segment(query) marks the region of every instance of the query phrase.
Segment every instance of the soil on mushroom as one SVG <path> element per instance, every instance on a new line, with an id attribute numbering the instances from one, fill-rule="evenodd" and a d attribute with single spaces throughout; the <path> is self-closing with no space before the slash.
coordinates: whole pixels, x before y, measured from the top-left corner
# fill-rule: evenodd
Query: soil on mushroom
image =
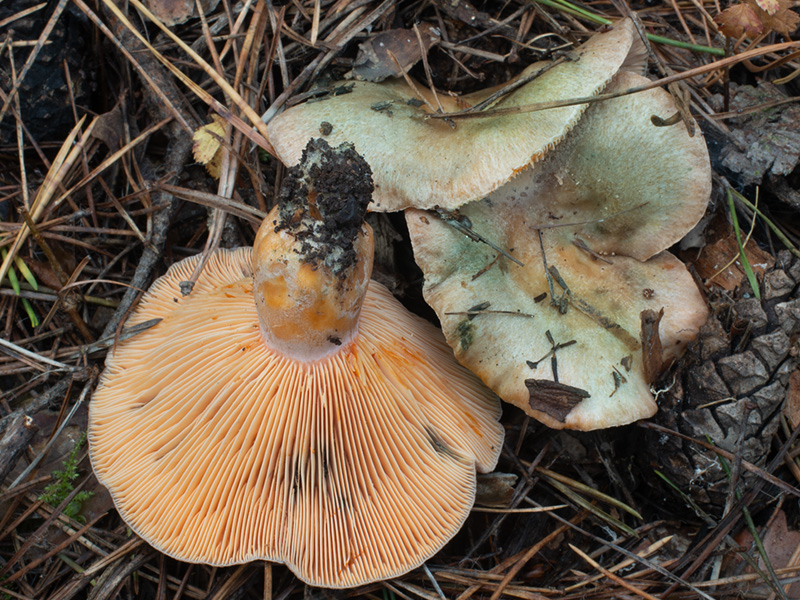
<path id="1" fill-rule="evenodd" d="M 278 200 L 282 207 L 275 231 L 290 230 L 297 239 L 302 242 L 299 252 L 305 262 L 315 265 L 322 260 L 334 274 L 344 272 L 355 263 L 356 257 L 353 241 L 361 228 L 373 190 L 371 173 L 350 145 L 340 160 L 320 160 L 305 172 L 296 166 L 289 169 Z M 322 139 L 312 140 L 314 150 L 321 152 L 330 146 Z M 298 204 L 301 199 L 309 205 L 309 210 Z"/>

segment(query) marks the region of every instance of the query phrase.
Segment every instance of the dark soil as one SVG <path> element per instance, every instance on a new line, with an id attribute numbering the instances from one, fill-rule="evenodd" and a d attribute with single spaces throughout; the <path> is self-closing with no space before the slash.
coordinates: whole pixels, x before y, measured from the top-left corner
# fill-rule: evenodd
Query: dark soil
<path id="1" fill-rule="evenodd" d="M 315 265 L 323 263 L 335 274 L 344 273 L 358 260 L 353 246 L 357 235 L 361 231 L 373 190 L 373 186 L 370 167 L 362 157 L 356 153 L 352 145 L 333 148 L 323 139 L 312 139 L 305 148 L 300 164 L 289 169 L 283 183 L 278 200 L 280 218 L 274 230 L 289 230 L 301 244 L 299 253 L 303 261 Z M 331 263 L 331 256 L 336 259 Z"/>

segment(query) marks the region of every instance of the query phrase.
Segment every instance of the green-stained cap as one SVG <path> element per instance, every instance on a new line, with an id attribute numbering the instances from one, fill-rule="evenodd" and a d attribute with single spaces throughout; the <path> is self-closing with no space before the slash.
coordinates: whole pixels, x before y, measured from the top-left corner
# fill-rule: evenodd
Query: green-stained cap
<path id="1" fill-rule="evenodd" d="M 297 164 L 307 140 L 322 135 L 333 145 L 350 141 L 372 167 L 375 189 L 371 211 L 394 211 L 409 207 L 428 208 L 439 206 L 452 209 L 485 196 L 552 149 L 578 121 L 586 108 L 586 104 L 533 112 L 520 112 L 497 117 L 453 121 L 427 118 L 432 112 L 404 80 L 379 83 L 359 82 L 340 83 L 329 97 L 290 108 L 269 123 L 270 140 L 282 161 L 288 165 Z M 491 106 L 498 109 L 521 107 L 532 104 L 591 96 L 600 92 L 620 69 L 641 69 L 641 45 L 631 21 L 626 19 L 609 31 L 598 33 L 557 64 L 539 63 L 530 66 L 518 78 L 524 78 L 536 72 L 541 73 Z M 457 98 L 441 93 L 436 98 L 424 91 L 431 106 L 441 102 L 444 112 L 458 112 L 483 100 L 496 90 L 484 91 Z"/>

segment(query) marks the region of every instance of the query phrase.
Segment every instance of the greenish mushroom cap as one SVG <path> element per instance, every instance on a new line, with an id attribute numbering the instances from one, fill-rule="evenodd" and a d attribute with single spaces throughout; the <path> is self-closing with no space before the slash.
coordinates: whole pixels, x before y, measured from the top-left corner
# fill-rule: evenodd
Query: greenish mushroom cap
<path id="1" fill-rule="evenodd" d="M 666 128 L 653 126 L 650 116 L 670 116 L 676 110 L 668 93 L 658 89 L 594 104 L 564 142 L 550 155 L 486 198 L 441 217 L 427 211 L 411 210 L 406 213 L 416 259 L 425 274 L 424 297 L 438 314 L 447 339 L 460 362 L 474 372 L 502 398 L 552 427 L 588 430 L 625 424 L 654 414 L 657 408 L 649 384 L 694 338 L 708 313 L 703 297 L 682 262 L 663 250 L 684 236 L 702 217 L 709 197 L 711 172 L 704 139 L 689 136 L 682 122 Z M 606 91 L 624 90 L 646 82 L 641 76 L 620 72 Z M 492 245 L 469 238 L 452 224 L 465 228 Z"/>
<path id="2" fill-rule="evenodd" d="M 374 175 L 375 191 L 370 209 L 376 211 L 394 211 L 409 207 L 428 208 L 439 206 L 452 209 L 485 196 L 504 184 L 517 172 L 546 155 L 577 124 L 587 105 L 576 105 L 542 111 L 507 114 L 500 118 L 451 121 L 428 118 L 432 111 L 403 79 L 380 83 L 358 82 L 338 82 L 329 96 L 290 108 L 270 122 L 268 128 L 270 139 L 280 158 L 287 165 L 297 164 L 308 139 L 322 135 L 333 145 L 350 141 L 371 166 Z M 593 35 L 588 41 L 558 63 L 536 63 L 527 68 L 517 79 L 539 74 L 492 105 L 493 109 L 520 107 L 536 103 L 591 96 L 600 92 L 621 68 L 640 68 L 641 43 L 630 20 L 625 19 L 608 31 Z M 435 108 L 439 102 L 444 113 L 461 111 L 482 101 L 496 90 L 491 89 L 456 98 L 440 93 L 435 97 L 419 84 L 426 101 Z"/>

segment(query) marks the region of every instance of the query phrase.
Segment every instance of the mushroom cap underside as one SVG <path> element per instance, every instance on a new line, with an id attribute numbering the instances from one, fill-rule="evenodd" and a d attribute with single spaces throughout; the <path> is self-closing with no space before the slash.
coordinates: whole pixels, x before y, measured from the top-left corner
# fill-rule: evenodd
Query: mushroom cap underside
<path id="1" fill-rule="evenodd" d="M 437 206 L 452 209 L 487 195 L 510 179 L 516 172 L 545 155 L 578 121 L 586 108 L 584 104 L 531 112 L 522 111 L 493 118 L 468 119 L 455 122 L 428 118 L 431 112 L 404 81 L 377 83 L 365 82 L 339 82 L 333 95 L 292 107 L 273 119 L 268 125 L 270 138 L 280 159 L 288 166 L 297 163 L 308 139 L 322 135 L 333 145 L 350 141 L 372 167 L 375 189 L 371 211 L 394 211 L 409 207 L 430 208 Z M 538 76 L 493 104 L 492 109 L 513 108 L 538 103 L 590 96 L 599 93 L 621 68 L 641 68 L 636 60 L 633 65 L 626 62 L 632 50 L 640 47 L 632 22 L 626 18 L 609 31 L 594 35 L 571 56 L 556 64 L 538 63 L 529 67 L 519 78 L 541 72 Z M 439 93 L 437 98 L 425 93 L 435 107 L 439 102 L 446 113 L 460 111 L 486 98 L 485 91 L 458 98 Z"/>
<path id="2" fill-rule="evenodd" d="M 117 345 L 90 406 L 90 458 L 99 480 L 108 488 L 123 519 L 155 548 L 184 561 L 223 565 L 262 559 L 284 562 L 306 583 L 324 587 L 348 587 L 399 575 L 423 563 L 457 532 L 472 507 L 475 488 L 475 470 L 492 470 L 502 444 L 499 402 L 477 379 L 457 364 L 437 329 L 406 311 L 381 285 L 371 282 L 362 311 L 359 336 L 334 356 L 312 363 L 294 363 L 264 347 L 252 295 L 251 249 L 214 252 L 190 296 L 182 298 L 177 283 L 188 277 L 197 261 L 195 257 L 174 265 L 148 292 L 129 324 L 161 319 L 157 325 Z"/>

